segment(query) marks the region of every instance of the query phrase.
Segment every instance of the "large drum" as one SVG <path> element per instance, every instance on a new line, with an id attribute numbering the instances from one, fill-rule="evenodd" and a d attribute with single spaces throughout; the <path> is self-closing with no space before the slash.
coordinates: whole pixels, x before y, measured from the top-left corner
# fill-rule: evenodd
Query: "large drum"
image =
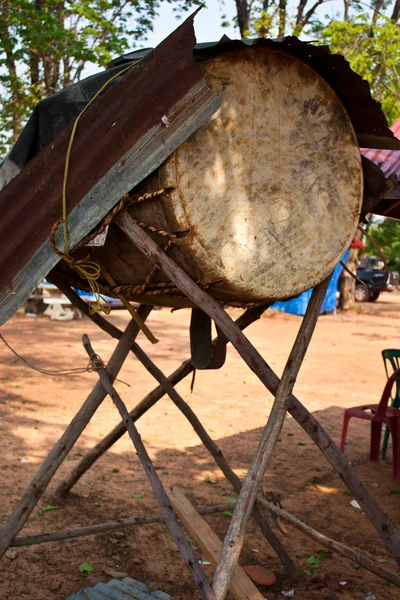
<path id="1" fill-rule="evenodd" d="M 232 302 L 247 303 L 290 298 L 317 284 L 333 270 L 349 246 L 359 219 L 363 187 L 361 160 L 357 140 L 348 116 L 340 100 L 325 80 L 304 62 L 279 50 L 255 46 L 227 51 L 204 62 L 205 79 L 221 100 L 221 106 L 208 123 L 178 148 L 161 167 L 135 191 L 144 192 L 172 186 L 175 190 L 165 197 L 132 207 L 129 212 L 141 222 L 169 232 L 190 231 L 171 248 L 170 253 L 185 270 L 217 299 Z M 144 282 L 152 266 L 116 226 L 111 225 L 104 248 L 98 248 L 93 252 L 112 274 L 118 284 L 136 286 Z M 169 281 L 158 271 L 143 296 L 124 290 L 129 297 L 145 302 L 171 306 L 190 306 L 189 302 L 171 289 L 160 290 L 160 283 Z M 161 246 L 165 242 L 159 234 L 153 234 Z"/>

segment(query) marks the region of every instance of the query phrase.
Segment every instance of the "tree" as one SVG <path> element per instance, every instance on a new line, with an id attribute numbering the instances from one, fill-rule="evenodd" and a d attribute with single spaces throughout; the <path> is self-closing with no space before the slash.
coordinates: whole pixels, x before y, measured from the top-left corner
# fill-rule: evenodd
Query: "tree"
<path id="1" fill-rule="evenodd" d="M 342 17 L 337 14 L 333 17 L 325 16 L 321 19 L 319 8 L 330 0 L 297 0 L 297 5 L 289 4 L 287 0 L 235 0 L 236 6 L 235 22 L 239 29 L 242 38 L 253 36 L 265 37 L 270 36 L 282 36 L 292 34 L 297 36 L 308 35 L 317 42 L 329 45 L 332 52 L 342 53 L 349 62 L 352 68 L 370 83 L 373 96 L 381 103 L 389 123 L 393 123 L 400 115 L 400 28 L 398 24 L 400 16 L 400 0 L 372 0 L 370 12 L 360 12 L 366 5 L 358 0 L 344 0 Z"/>
<path id="2" fill-rule="evenodd" d="M 317 8 L 327 0 L 315 0 L 308 5 L 308 0 L 299 0 L 296 9 L 292 12 L 292 5 L 286 0 L 235 0 L 236 6 L 236 15 L 234 21 L 238 27 L 242 38 L 244 38 L 254 35 L 265 37 L 272 35 L 278 35 L 280 38 L 289 33 L 300 36 L 304 29 L 308 26 L 312 24 Z M 226 17 L 224 17 L 224 23 L 226 23 Z"/>
<path id="3" fill-rule="evenodd" d="M 0 158 L 18 136 L 24 122 L 38 101 L 79 80 L 86 64 L 90 62 L 103 66 L 112 58 L 135 46 L 137 42 L 144 40 L 151 27 L 161 1 L 168 1 L 177 10 L 186 10 L 193 4 L 197 4 L 199 0 L 0 0 Z"/>
<path id="4" fill-rule="evenodd" d="M 320 41 L 329 45 L 332 52 L 341 52 L 349 62 L 352 69 L 369 82 L 372 94 L 381 104 L 389 123 L 393 123 L 400 114 L 400 28 L 398 24 L 387 17 L 376 17 L 374 12 L 373 15 L 361 14 L 346 21 L 331 21 L 325 28 L 322 24 L 318 25 Z"/>
<path id="5" fill-rule="evenodd" d="M 386 218 L 381 220 L 375 220 L 370 226 L 368 232 L 376 242 L 383 252 L 387 261 L 389 269 L 393 270 L 400 271 L 400 222 Z M 376 255 L 377 253 L 375 248 L 367 238 L 365 252 L 365 254 Z"/>

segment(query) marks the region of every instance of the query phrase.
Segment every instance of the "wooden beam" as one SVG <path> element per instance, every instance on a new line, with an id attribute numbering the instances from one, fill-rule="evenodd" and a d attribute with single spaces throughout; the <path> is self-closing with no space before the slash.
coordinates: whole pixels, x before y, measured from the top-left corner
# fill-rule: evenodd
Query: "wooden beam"
<path id="1" fill-rule="evenodd" d="M 170 398 L 190 423 L 204 445 L 214 459 L 217 465 L 239 495 L 242 487 L 242 482 L 232 469 L 215 441 L 211 438 L 194 412 L 178 393 L 170 381 L 145 353 L 135 342 L 132 346 L 132 351 L 137 358 L 166 391 Z M 291 577 L 295 578 L 297 574 L 296 566 L 283 546 L 273 532 L 261 511 L 255 505 L 252 511 L 252 515 L 269 543 L 280 559 Z"/>
<path id="2" fill-rule="evenodd" d="M 148 480 L 160 506 L 163 517 L 171 535 L 179 550 L 196 584 L 202 600 L 215 600 L 214 594 L 206 577 L 199 565 L 191 545 L 184 535 L 176 517 L 172 510 L 167 494 L 148 454 L 138 431 L 124 403 L 112 383 L 102 362 L 92 348 L 88 335 L 83 334 L 83 344 L 94 369 L 97 373 L 104 388 L 114 403 L 118 410 L 134 446 L 138 457 L 141 462 Z"/>
<path id="3" fill-rule="evenodd" d="M 202 549 L 214 568 L 219 562 L 222 549 L 222 542 L 185 496 L 182 490 L 178 486 L 174 486 L 168 493 L 169 499 L 175 512 L 190 535 Z M 259 591 L 244 571 L 239 566 L 235 568 L 230 587 L 230 591 L 236 600 L 264 600 L 264 596 Z"/>
<path id="4" fill-rule="evenodd" d="M 56 489 L 54 496 L 57 503 L 62 504 L 72 488 L 90 467 L 127 432 L 122 420 L 111 432 L 85 454 L 75 467 L 62 481 Z M 89 306 L 64 282 L 52 273 L 51 279 L 70 300 L 74 306 L 80 310 L 111 336 L 118 339 L 122 336 L 120 330 L 99 314 L 91 315 Z M 165 395 L 165 388 L 159 385 L 143 398 L 129 413 L 135 422 Z M 262 307 L 253 307 L 246 310 L 236 321 L 238 328 L 244 329 L 260 318 L 266 308 Z M 168 379 L 171 384 L 175 386 L 188 375 L 193 373 L 194 368 L 189 358 L 181 364 L 179 368 L 169 375 Z"/>
<path id="5" fill-rule="evenodd" d="M 14 539 L 10 546 L 13 547 L 20 547 L 60 541 L 93 535 L 101 533 L 124 529 L 135 526 L 158 524 L 165 524 L 165 518 L 161 515 L 140 516 L 136 515 L 132 517 L 115 519 L 116 520 L 86 526 L 67 530 L 18 537 Z M 210 506 L 199 507 L 198 512 L 201 514 L 214 514 L 224 512 L 232 509 L 232 504 L 223 504 Z"/>

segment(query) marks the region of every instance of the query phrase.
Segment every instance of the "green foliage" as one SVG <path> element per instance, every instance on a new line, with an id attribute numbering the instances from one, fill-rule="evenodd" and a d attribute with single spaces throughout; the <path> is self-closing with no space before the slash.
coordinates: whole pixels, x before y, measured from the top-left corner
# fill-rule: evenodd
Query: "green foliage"
<path id="1" fill-rule="evenodd" d="M 59 506 L 57 505 L 49 505 L 39 510 L 38 513 L 41 516 L 47 512 L 58 510 L 62 507 Z"/>
<path id="2" fill-rule="evenodd" d="M 176 11 L 188 10 L 192 4 L 198 4 L 199 0 L 2 0 L 0 4 L 0 157 L 4 155 L 18 135 L 26 119 L 38 101 L 79 80 L 88 61 L 102 67 L 114 57 L 120 55 L 146 39 L 146 35 L 152 30 L 154 19 L 161 2 L 169 2 Z"/>
<path id="3" fill-rule="evenodd" d="M 370 10 L 366 12 L 368 5 L 358 0 L 345 0 L 342 15 L 335 9 L 335 17 L 327 15 L 321 18 L 321 7 L 330 0 L 298 0 L 294 3 L 290 3 L 285 0 L 235 0 L 236 12 L 234 22 L 238 27 L 242 38 L 255 37 L 280 37 L 287 35 L 305 36 L 323 44 L 329 45 L 332 51 L 342 53 L 355 71 L 370 83 L 372 94 L 381 104 L 389 123 L 393 123 L 400 115 L 400 29 L 398 22 L 400 15 L 398 0 L 377 0 L 370 5 Z M 229 24 L 224 15 L 223 25 Z M 225 4 L 226 0 L 220 0 L 221 4 Z"/>
<path id="4" fill-rule="evenodd" d="M 91 564 L 87 562 L 83 562 L 79 567 L 79 571 L 82 572 L 91 573 L 95 572 L 95 567 L 91 565 Z"/>
<path id="5" fill-rule="evenodd" d="M 319 35 L 320 41 L 329 45 L 332 51 L 342 53 L 355 71 L 370 83 L 372 94 L 381 104 L 389 122 L 393 123 L 400 115 L 400 27 L 388 18 L 382 17 L 375 25 L 370 23 L 370 15 L 362 14 L 349 21 L 332 21 L 326 26 L 320 23 L 315 30 Z"/>
<path id="6" fill-rule="evenodd" d="M 307 563 L 314 569 L 318 568 L 320 565 L 320 560 L 314 556 L 309 556 L 307 559 Z"/>
<path id="7" fill-rule="evenodd" d="M 400 222 L 389 219 L 384 219 L 381 221 L 372 223 L 369 228 L 368 232 L 380 247 L 384 254 L 388 263 L 389 269 L 394 270 L 400 270 Z M 376 255 L 376 249 L 367 239 L 364 253 L 372 255 Z"/>

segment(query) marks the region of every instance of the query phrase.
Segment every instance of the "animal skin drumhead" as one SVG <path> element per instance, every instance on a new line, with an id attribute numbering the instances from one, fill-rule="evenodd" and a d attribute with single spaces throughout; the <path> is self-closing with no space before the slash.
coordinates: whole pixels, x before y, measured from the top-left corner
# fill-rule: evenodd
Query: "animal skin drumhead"
<path id="1" fill-rule="evenodd" d="M 223 103 L 210 121 L 179 147 L 160 169 L 160 182 L 176 187 L 169 200 L 178 228 L 190 229 L 191 234 L 180 242 L 185 259 L 192 264 L 199 281 L 204 284 L 215 282 L 217 296 L 246 301 L 292 297 L 317 284 L 331 272 L 349 246 L 357 226 L 362 198 L 362 166 L 357 140 L 345 108 L 328 84 L 310 67 L 297 58 L 269 48 L 255 47 L 220 54 L 205 64 L 205 79 Z"/>

